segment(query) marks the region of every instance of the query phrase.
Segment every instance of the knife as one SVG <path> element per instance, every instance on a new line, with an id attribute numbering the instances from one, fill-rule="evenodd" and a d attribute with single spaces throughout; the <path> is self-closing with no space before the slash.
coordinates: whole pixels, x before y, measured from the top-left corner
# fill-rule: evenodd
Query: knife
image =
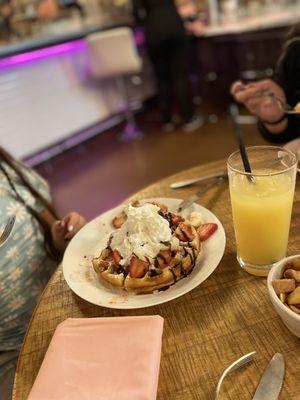
<path id="1" fill-rule="evenodd" d="M 177 212 L 180 212 L 189 207 L 195 202 L 197 201 L 199 197 L 206 193 L 209 189 L 216 185 L 218 182 L 223 180 L 225 178 L 221 177 L 218 177 L 220 178 L 216 179 L 204 188 L 204 189 L 197 192 L 191 196 L 181 202 L 178 207 Z"/>
<path id="2" fill-rule="evenodd" d="M 171 184 L 170 187 L 170 188 L 175 189 L 177 189 L 189 186 L 194 184 L 199 183 L 205 182 L 213 179 L 224 178 L 228 177 L 227 176 L 227 172 L 223 171 L 225 172 L 217 173 L 213 174 L 202 177 L 195 178 L 184 181 L 176 182 Z"/>
<path id="3" fill-rule="evenodd" d="M 252 400 L 277 400 L 281 391 L 284 379 L 285 369 L 285 363 L 283 355 L 279 353 L 276 353 L 268 365 L 263 374 Z"/>

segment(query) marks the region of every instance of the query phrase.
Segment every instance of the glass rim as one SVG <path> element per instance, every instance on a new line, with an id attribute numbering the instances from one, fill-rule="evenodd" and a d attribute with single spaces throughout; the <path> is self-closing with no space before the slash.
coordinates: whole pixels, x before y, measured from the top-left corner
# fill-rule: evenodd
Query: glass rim
<path id="1" fill-rule="evenodd" d="M 229 170 L 240 174 L 245 176 L 264 177 L 278 175 L 285 173 L 291 170 L 296 166 L 296 168 L 298 163 L 298 159 L 295 153 L 290 150 L 280 146 L 264 145 L 260 146 L 252 146 L 246 147 L 246 152 L 247 150 L 258 149 L 271 149 L 281 151 L 283 151 L 289 154 L 294 157 L 294 161 L 292 165 L 280 171 L 276 171 L 267 173 L 259 173 L 247 172 L 243 170 L 238 169 L 234 167 L 230 164 L 230 160 L 236 155 L 241 152 L 239 151 L 241 150 L 237 150 L 231 154 L 230 155 L 227 159 L 227 166 Z"/>

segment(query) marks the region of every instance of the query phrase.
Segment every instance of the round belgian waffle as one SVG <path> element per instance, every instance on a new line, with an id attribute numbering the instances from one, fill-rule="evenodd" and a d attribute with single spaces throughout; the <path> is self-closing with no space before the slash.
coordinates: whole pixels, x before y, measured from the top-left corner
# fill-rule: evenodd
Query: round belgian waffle
<path id="1" fill-rule="evenodd" d="M 159 205 L 160 209 L 159 214 L 169 222 L 173 237 L 177 238 L 176 242 L 178 245 L 174 247 L 171 242 L 164 244 L 164 249 L 159 252 L 154 260 L 140 260 L 133 254 L 128 265 L 121 265 L 122 258 L 119 253 L 111 248 L 111 238 L 108 242 L 108 244 L 99 257 L 92 260 L 93 267 L 99 278 L 109 283 L 115 287 L 139 294 L 146 293 L 151 293 L 157 290 L 165 289 L 190 274 L 195 266 L 197 258 L 201 251 L 201 243 L 198 232 L 194 226 L 180 216 L 174 213 L 169 213 L 165 206 Z M 125 212 L 115 217 L 112 223 L 117 229 L 121 227 L 126 220 Z M 139 206 L 139 203 L 133 206 Z"/>

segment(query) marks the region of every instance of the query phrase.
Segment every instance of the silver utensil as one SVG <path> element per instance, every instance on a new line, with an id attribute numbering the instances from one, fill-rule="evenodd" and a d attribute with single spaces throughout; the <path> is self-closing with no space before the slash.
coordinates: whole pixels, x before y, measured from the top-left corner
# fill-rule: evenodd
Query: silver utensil
<path id="1" fill-rule="evenodd" d="M 277 97 L 272 93 L 263 93 L 262 95 L 268 96 L 276 102 L 281 110 L 286 114 L 291 115 L 296 114 L 300 114 L 296 109 L 287 103 L 285 103 L 280 99 Z"/>
<path id="2" fill-rule="evenodd" d="M 222 178 L 226 178 L 228 175 L 225 171 L 220 173 L 216 173 L 202 177 L 199 177 L 183 181 L 176 182 L 171 184 L 170 187 L 170 188 L 175 189 L 177 189 L 190 186 L 196 184 L 202 183 L 215 179 Z"/>
<path id="3" fill-rule="evenodd" d="M 6 223 L 3 231 L 0 237 L 0 247 L 6 242 L 10 235 L 12 231 L 13 227 L 15 223 L 15 219 L 16 219 L 15 215 L 14 215 L 8 219 Z"/>
<path id="4" fill-rule="evenodd" d="M 230 365 L 223 373 L 220 378 L 216 389 L 214 400 L 217 400 L 219 395 L 220 389 L 223 382 L 227 375 L 239 368 L 252 361 L 253 359 L 253 357 L 256 352 L 252 352 L 243 356 Z M 264 399 L 267 400 L 267 399 L 268 398 Z"/>
<path id="5" fill-rule="evenodd" d="M 210 189 L 218 183 L 218 182 L 223 180 L 224 179 L 223 177 L 219 177 L 219 178 L 215 180 L 208 185 L 203 189 L 197 192 L 191 196 L 181 202 L 178 207 L 177 211 L 180 212 L 189 207 L 195 202 L 199 199 L 198 198 L 204 194 Z"/>
<path id="6" fill-rule="evenodd" d="M 283 355 L 279 353 L 276 353 L 268 365 L 264 372 L 254 395 L 253 400 L 277 400 L 281 391 L 284 379 L 285 369 L 285 364 Z"/>
<path id="7" fill-rule="evenodd" d="M 265 91 L 267 90 L 258 89 L 253 95 L 253 97 L 256 97 L 267 96 L 273 99 L 277 103 L 280 108 L 285 114 L 290 114 L 288 115 L 295 114 L 300 114 L 300 112 L 295 109 L 295 107 L 293 107 L 287 103 L 285 103 L 280 99 L 272 93 L 268 92 Z M 244 85 L 244 88 L 241 90 L 245 90 L 247 89 L 247 85 Z"/>
<path id="8" fill-rule="evenodd" d="M 300 112 L 298 111 L 293 107 L 288 104 L 283 102 L 272 93 L 268 93 L 267 95 L 273 99 L 275 101 L 276 101 L 281 110 L 286 114 L 290 114 L 288 115 L 295 114 L 300 114 Z"/>

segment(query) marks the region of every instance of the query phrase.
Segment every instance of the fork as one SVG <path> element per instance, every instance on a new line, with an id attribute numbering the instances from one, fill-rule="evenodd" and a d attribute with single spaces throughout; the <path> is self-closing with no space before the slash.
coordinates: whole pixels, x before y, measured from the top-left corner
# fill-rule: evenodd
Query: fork
<path id="1" fill-rule="evenodd" d="M 295 108 L 288 104 L 283 102 L 272 93 L 268 93 L 267 95 L 277 102 L 277 103 L 282 111 L 286 114 L 292 115 L 295 114 L 300 114 L 300 112 L 295 109 Z"/>
<path id="2" fill-rule="evenodd" d="M 181 212 L 185 209 L 189 207 L 195 202 L 199 199 L 198 198 L 205 194 L 209 189 L 216 185 L 216 183 L 217 183 L 224 180 L 224 178 L 223 176 L 219 176 L 219 177 L 214 178 L 212 182 L 203 189 L 197 192 L 181 202 L 178 207 L 177 210 L 177 212 Z"/>
<path id="3" fill-rule="evenodd" d="M 14 226 L 16 218 L 14 214 L 12 217 L 8 218 L 7 222 L 6 223 L 3 231 L 0 237 L 0 247 L 6 242 L 10 235 Z"/>
<path id="4" fill-rule="evenodd" d="M 215 400 L 219 399 L 218 398 L 221 386 L 226 376 L 237 369 L 245 365 L 253 360 L 253 357 L 256 352 L 252 352 L 243 356 L 231 364 L 223 373 L 220 378 L 215 392 L 214 399 Z"/>
<path id="5" fill-rule="evenodd" d="M 225 172 L 216 173 L 212 174 L 202 177 L 193 178 L 188 180 L 171 183 L 169 187 L 172 189 L 177 189 L 186 187 L 191 186 L 197 184 L 205 183 L 222 177 L 224 179 L 228 177 L 228 175 L 227 171 L 223 171 Z"/>
<path id="6" fill-rule="evenodd" d="M 271 98 L 277 103 L 280 108 L 284 113 L 289 115 L 300 114 L 300 112 L 298 111 L 293 107 L 287 103 L 285 103 L 272 93 L 270 92 L 266 92 L 265 90 L 259 89 L 254 93 L 253 97 L 257 97 L 266 96 Z M 243 86 L 245 87 L 241 90 L 245 90 L 247 86 Z"/>

